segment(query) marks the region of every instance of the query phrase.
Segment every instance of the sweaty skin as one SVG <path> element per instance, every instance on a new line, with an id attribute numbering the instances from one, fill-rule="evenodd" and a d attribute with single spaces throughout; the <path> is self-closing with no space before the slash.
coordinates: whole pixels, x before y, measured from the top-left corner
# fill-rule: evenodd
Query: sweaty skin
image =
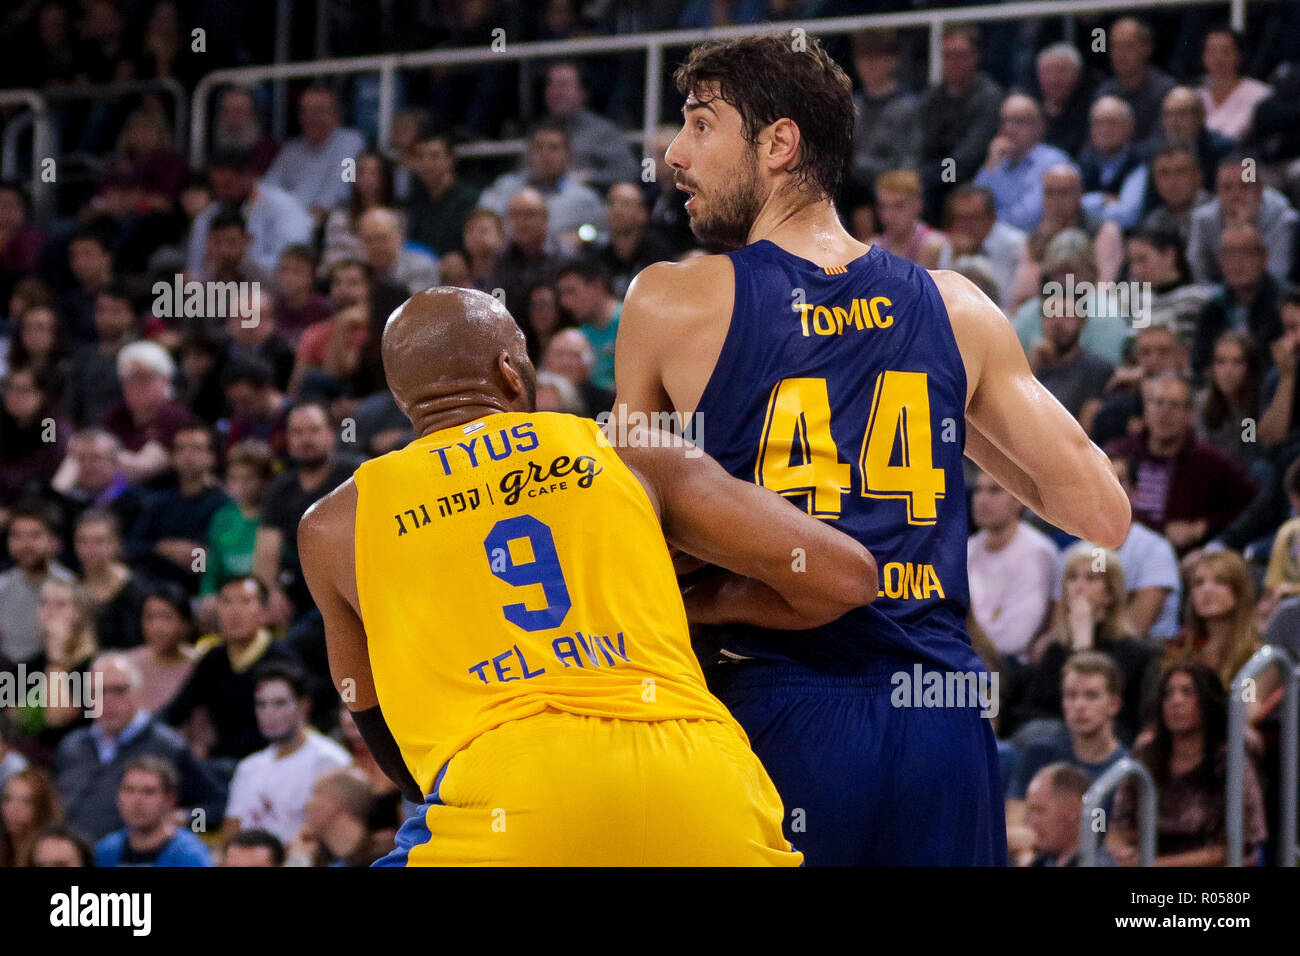
<path id="1" fill-rule="evenodd" d="M 672 443 L 666 437 L 637 434 L 618 453 L 640 481 L 661 520 L 667 540 L 687 552 L 736 572 L 693 599 L 723 617 L 733 604 L 764 607 L 774 627 L 803 628 L 825 623 L 875 599 L 878 583 L 876 563 L 866 548 L 769 491 L 731 477 L 710 457 Z M 533 411 L 535 375 L 520 329 L 499 301 L 479 291 L 437 286 L 413 296 L 389 317 L 381 345 L 387 379 L 399 408 L 411 419 L 417 438 L 494 413 Z M 304 574 L 324 621 L 331 676 L 350 709 L 357 713 L 378 706 L 356 588 L 354 532 L 357 501 L 356 483 L 351 478 L 310 508 L 299 525 L 298 540 Z M 803 563 L 790 560 L 794 548 L 805 549 Z"/>
<path id="2" fill-rule="evenodd" d="M 1040 516 L 1068 533 L 1116 550 L 1127 537 L 1131 516 L 1129 502 L 1107 458 L 1062 405 L 1033 377 L 1014 331 L 997 306 L 964 277 L 947 270 L 931 272 L 946 307 L 966 372 L 967 456 Z M 616 345 L 617 412 L 678 412 L 684 419 L 694 412 L 721 352 L 734 303 L 734 270 L 726 255 L 709 255 L 681 262 L 652 264 L 635 278 L 625 298 Z M 830 200 L 795 186 L 788 171 L 798 158 L 799 130 L 789 119 L 780 119 L 761 130 L 756 142 L 757 172 L 751 186 L 763 198 L 745 244 L 765 239 L 822 267 L 844 265 L 870 249 L 845 231 Z M 739 112 L 707 90 L 686 99 L 684 127 L 665 154 L 681 189 L 691 194 L 687 214 L 709 220 L 745 205 L 734 200 L 736 171 L 749 167 Z"/>

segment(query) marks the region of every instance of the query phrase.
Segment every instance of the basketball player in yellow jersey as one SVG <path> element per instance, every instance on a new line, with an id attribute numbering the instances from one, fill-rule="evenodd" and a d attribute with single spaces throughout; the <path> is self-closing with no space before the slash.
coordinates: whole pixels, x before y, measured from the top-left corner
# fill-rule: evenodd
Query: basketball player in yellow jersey
<path id="1" fill-rule="evenodd" d="M 298 530 L 303 569 L 324 619 L 332 677 L 381 766 L 424 810 L 401 828 L 395 851 L 376 865 L 797 865 L 803 858 L 783 837 L 781 801 L 739 726 L 707 690 L 694 655 L 665 537 L 683 550 L 736 572 L 726 594 L 709 593 L 711 607 L 761 599 L 778 627 L 815 626 L 871 601 L 877 592 L 876 564 L 866 549 L 770 492 L 733 478 L 693 447 L 611 447 L 595 421 L 532 411 L 535 376 L 519 328 L 496 299 L 476 291 L 436 287 L 411 297 L 388 321 L 381 347 L 389 386 L 419 435 L 409 446 L 369 462 L 308 512 Z"/>

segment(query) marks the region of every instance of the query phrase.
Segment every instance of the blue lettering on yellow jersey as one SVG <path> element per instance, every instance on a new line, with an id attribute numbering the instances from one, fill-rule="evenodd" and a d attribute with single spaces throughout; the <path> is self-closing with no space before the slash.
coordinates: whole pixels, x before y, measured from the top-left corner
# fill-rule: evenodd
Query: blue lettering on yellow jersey
<path id="1" fill-rule="evenodd" d="M 967 513 L 962 470 L 965 435 L 966 373 L 942 298 L 926 270 L 875 247 L 846 266 L 823 268 L 764 240 L 729 254 L 735 270 L 735 302 L 724 346 L 696 411 L 703 448 L 735 476 L 768 487 L 870 548 L 881 571 L 877 601 L 820 628 L 792 633 L 739 625 L 718 629 L 712 636 L 718 647 L 739 656 L 801 662 L 828 672 L 853 673 L 877 655 L 918 659 L 958 670 L 980 669 L 964 625 L 969 601 L 966 562 Z"/>

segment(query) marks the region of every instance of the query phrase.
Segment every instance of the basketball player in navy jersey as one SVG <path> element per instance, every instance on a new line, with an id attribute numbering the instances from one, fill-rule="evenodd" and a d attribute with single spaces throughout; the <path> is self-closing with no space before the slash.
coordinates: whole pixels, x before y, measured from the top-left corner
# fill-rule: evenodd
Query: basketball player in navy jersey
<path id="1" fill-rule="evenodd" d="M 760 583 L 719 573 L 686 588 L 687 611 L 712 640 L 703 656 L 711 687 L 739 719 L 785 802 L 787 835 L 811 865 L 1003 865 L 1006 861 L 1003 815 L 989 681 L 964 629 L 968 600 L 963 452 L 1036 513 L 1071 534 L 1114 549 L 1127 537 L 1131 507 L 1106 458 L 1063 407 L 1033 378 L 1015 333 L 999 309 L 970 282 L 950 271 L 931 272 L 850 237 L 832 205 L 850 158 L 853 120 L 850 81 L 813 38 L 797 45 L 788 33 L 709 43 L 696 48 L 674 76 L 684 100 L 684 125 L 666 153 L 697 238 L 726 253 L 648 267 L 626 294 L 617 341 L 615 414 L 677 412 L 699 444 L 733 474 L 775 490 L 866 545 L 878 559 L 881 587 L 876 601 L 817 628 L 777 615 L 775 597 Z"/>

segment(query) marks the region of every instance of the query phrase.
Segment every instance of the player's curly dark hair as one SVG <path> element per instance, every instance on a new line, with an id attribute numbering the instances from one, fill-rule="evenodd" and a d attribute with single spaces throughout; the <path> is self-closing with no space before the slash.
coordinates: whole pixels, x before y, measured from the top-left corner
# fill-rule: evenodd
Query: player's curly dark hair
<path id="1" fill-rule="evenodd" d="M 684 96 L 716 83 L 718 96 L 740 113 L 746 142 L 756 143 L 761 130 L 782 117 L 792 120 L 800 131 L 800 158 L 791 170 L 795 183 L 819 194 L 819 198 L 835 200 L 846 174 L 851 155 L 855 109 L 851 94 L 852 84 L 844 70 L 827 54 L 815 37 L 786 32 L 707 42 L 696 47 L 674 73 L 675 88 Z"/>

